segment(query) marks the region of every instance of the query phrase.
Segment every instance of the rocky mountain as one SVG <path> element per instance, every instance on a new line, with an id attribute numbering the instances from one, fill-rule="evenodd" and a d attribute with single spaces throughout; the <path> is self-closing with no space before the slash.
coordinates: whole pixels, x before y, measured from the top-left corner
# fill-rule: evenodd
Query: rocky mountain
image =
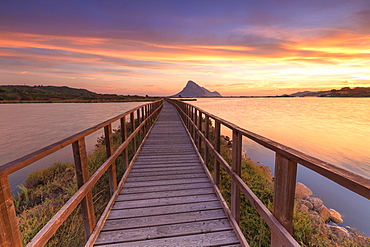
<path id="1" fill-rule="evenodd" d="M 217 92 L 211 92 L 205 88 L 200 86 L 194 82 L 190 80 L 187 83 L 187 84 L 183 89 L 182 91 L 170 97 L 223 97 Z"/>

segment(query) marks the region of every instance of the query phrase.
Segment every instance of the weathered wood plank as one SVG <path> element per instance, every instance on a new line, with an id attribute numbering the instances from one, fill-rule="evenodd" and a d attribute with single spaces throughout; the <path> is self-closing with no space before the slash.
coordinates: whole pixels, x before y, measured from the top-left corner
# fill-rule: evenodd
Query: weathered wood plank
<path id="1" fill-rule="evenodd" d="M 216 209 L 222 209 L 222 208 L 219 202 L 215 200 L 216 201 L 198 202 L 194 202 L 187 204 L 182 204 L 168 205 L 152 207 L 127 209 L 125 208 L 113 208 L 108 218 L 112 219 L 128 218 L 155 215 L 171 214 L 189 212 L 198 211 L 202 211 Z"/>
<path id="2" fill-rule="evenodd" d="M 159 226 L 140 228 L 130 229 L 126 230 L 112 231 L 102 232 L 100 237 L 96 244 L 109 244 L 121 242 L 129 242 L 143 240 L 143 236 L 146 236 L 147 239 L 153 239 L 173 237 L 188 235 L 198 234 L 203 233 L 223 231 L 232 229 L 227 219 L 223 219 L 219 220 L 215 220 L 196 222 L 179 224 L 175 224 Z"/>
<path id="3" fill-rule="evenodd" d="M 214 193 L 212 188 L 203 188 L 199 189 L 187 189 L 170 191 L 150 192 L 146 193 L 128 194 L 120 194 L 117 199 L 117 201 L 121 201 L 140 200 L 147 199 L 160 198 L 177 197 L 184 196 L 203 195 L 208 194 L 212 194 Z"/>
<path id="4" fill-rule="evenodd" d="M 117 201 L 114 207 L 121 208 L 128 208 L 147 207 L 165 205 L 171 205 L 187 203 L 199 202 L 203 202 L 215 200 L 219 200 L 218 199 L 214 194 L 208 194 L 204 195 L 200 195 L 184 196 L 180 197 L 164 198 L 159 198 L 147 199 L 132 201 Z"/>
<path id="5" fill-rule="evenodd" d="M 152 186 L 165 185 L 174 184 L 172 185 L 181 184 L 192 183 L 205 182 L 209 182 L 208 178 L 190 178 L 186 179 L 172 179 L 159 181 L 133 182 L 127 182 L 125 185 L 126 189 L 128 187 L 133 187 Z"/>
<path id="6" fill-rule="evenodd" d="M 222 219 L 226 219 L 225 212 L 221 209 L 217 209 L 213 210 L 201 211 L 179 213 L 173 214 L 159 215 L 143 217 L 132 218 L 122 219 L 113 219 L 107 220 L 103 228 L 103 231 L 112 230 L 125 229 L 129 229 L 142 227 L 146 227 L 160 225 L 172 224 L 181 223 L 201 221 L 207 220 Z"/>
<path id="7" fill-rule="evenodd" d="M 146 192 L 166 191 L 178 190 L 183 189 L 188 189 L 207 188 L 212 188 L 208 181 L 207 182 L 193 183 L 179 184 L 161 185 L 157 186 L 137 187 L 125 187 L 121 190 L 121 194 L 139 193 Z"/>
<path id="8" fill-rule="evenodd" d="M 171 172 L 176 172 L 193 171 L 198 172 L 203 170 L 204 169 L 198 166 L 200 165 L 196 165 L 190 169 L 187 167 L 174 167 L 156 168 L 151 168 L 153 167 L 139 169 L 139 168 L 132 169 L 131 172 L 131 176 L 146 176 L 146 174 L 153 175 L 150 173 L 161 173 L 163 172 L 169 174 L 177 174 Z"/>
<path id="9" fill-rule="evenodd" d="M 232 244 L 236 244 L 239 242 L 235 235 L 234 231 L 222 231 L 218 232 L 206 233 L 191 235 L 165 238 L 161 238 L 153 240 L 139 241 L 123 243 L 119 243 L 103 245 L 109 247 L 117 246 L 121 247 L 128 246 L 132 247 L 137 246 L 153 246 L 151 247 L 160 246 L 162 247 L 167 246 L 222 246 Z"/>
<path id="10" fill-rule="evenodd" d="M 157 180 L 163 181 L 169 179 L 174 180 L 172 179 L 177 179 L 196 178 L 202 178 L 207 176 L 203 173 L 196 173 L 194 174 L 183 174 L 167 176 L 168 175 L 163 175 L 147 177 L 129 177 L 127 180 L 127 182 L 133 182 L 152 181 L 159 181 Z"/>

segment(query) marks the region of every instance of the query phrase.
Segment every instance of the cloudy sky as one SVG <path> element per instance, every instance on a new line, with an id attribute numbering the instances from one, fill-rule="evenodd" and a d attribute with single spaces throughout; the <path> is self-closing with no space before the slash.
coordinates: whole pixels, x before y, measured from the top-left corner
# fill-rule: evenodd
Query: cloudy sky
<path id="1" fill-rule="evenodd" d="M 347 86 L 370 86 L 370 0 L 364 0 L 185 0 L 100 0 L 92 1 L 82 0 L 64 1 L 31 0 L 0 0 L 0 84 L 52 85 L 85 88 L 98 93 L 169 95 L 179 92 L 190 79 L 212 91 L 217 91 L 224 95 L 274 95 L 307 90 L 325 90 Z"/>

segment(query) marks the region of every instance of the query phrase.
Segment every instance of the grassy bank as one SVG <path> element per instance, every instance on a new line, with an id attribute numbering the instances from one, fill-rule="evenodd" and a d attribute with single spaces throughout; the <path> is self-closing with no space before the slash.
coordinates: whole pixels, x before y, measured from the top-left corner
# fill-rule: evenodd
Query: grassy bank
<path id="1" fill-rule="evenodd" d="M 14 201 L 22 237 L 22 241 L 25 246 L 35 235 L 56 213 L 78 189 L 74 164 L 70 163 L 55 163 L 49 167 L 29 174 L 23 186 L 19 186 L 20 192 L 14 197 Z M 79 206 L 68 218 L 62 225 L 54 236 L 50 240 L 46 246 L 84 246 L 83 223 Z M 101 214 L 110 198 L 108 185 L 109 177 L 106 172 L 92 189 L 94 205 L 97 219 Z M 106 152 L 104 138 L 99 138 L 98 142 L 95 149 L 88 157 L 88 163 L 90 174 L 94 173 L 106 159 Z M 121 156 L 116 160 L 117 170 L 117 180 L 120 180 L 125 170 L 122 157 Z M 116 149 L 121 142 L 120 133 L 118 129 L 113 136 L 113 141 Z M 130 155 L 132 153 L 130 143 L 129 148 Z M 129 134 L 131 129 L 128 127 Z"/>
<path id="2" fill-rule="evenodd" d="M 365 247 L 370 246 L 370 238 L 365 237 L 354 229 L 350 229 L 349 237 L 341 237 L 320 218 L 303 209 L 296 204 L 294 215 L 294 237 L 301 246 L 324 246 L 332 247 L 341 246 L 352 246 Z M 273 178 L 271 174 L 271 170 L 265 166 L 257 164 L 244 155 L 242 159 L 242 172 L 241 176 L 243 180 L 263 203 L 272 211 L 273 193 Z M 250 246 L 270 246 L 271 236 L 270 230 L 254 208 L 243 195 L 241 201 L 241 215 L 240 226 Z M 221 169 L 221 191 L 224 197 L 230 205 L 230 199 L 231 181 L 225 170 Z M 231 164 L 232 160 L 231 142 L 228 137 L 222 136 L 221 149 L 221 153 L 227 163 Z M 209 164 L 210 169 L 213 170 L 213 160 Z"/>

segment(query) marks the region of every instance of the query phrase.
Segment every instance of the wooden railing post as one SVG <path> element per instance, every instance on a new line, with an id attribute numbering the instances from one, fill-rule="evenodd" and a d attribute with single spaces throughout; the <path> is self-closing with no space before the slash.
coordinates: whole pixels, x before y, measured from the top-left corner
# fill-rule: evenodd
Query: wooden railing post
<path id="1" fill-rule="evenodd" d="M 108 125 L 104 127 L 105 138 L 106 150 L 107 159 L 114 153 L 113 140 L 112 126 L 113 125 L 109 124 Z M 108 170 L 109 176 L 110 193 L 112 196 L 117 187 L 116 167 L 115 162 L 113 162 L 111 166 L 110 166 Z"/>
<path id="2" fill-rule="evenodd" d="M 142 116 L 141 122 L 143 122 L 144 121 L 146 117 L 145 116 L 144 107 L 141 107 L 141 118 Z M 145 125 L 144 125 L 141 131 L 142 133 L 143 139 L 146 133 L 146 130 Z"/>
<path id="3" fill-rule="evenodd" d="M 127 137 L 127 128 L 126 117 L 122 117 L 120 120 L 121 130 L 121 135 L 122 143 L 126 141 Z M 128 148 L 127 146 L 123 152 L 123 158 L 125 167 L 128 168 L 129 162 L 129 157 Z"/>
<path id="4" fill-rule="evenodd" d="M 140 126 L 141 121 L 140 117 L 141 119 L 140 115 L 140 111 L 139 109 L 135 112 L 137 112 L 137 126 Z M 141 141 L 142 135 L 141 130 L 140 130 L 137 135 L 138 135 L 138 142 L 141 143 Z"/>
<path id="5" fill-rule="evenodd" d="M 193 137 L 194 143 L 196 144 L 197 131 L 196 127 L 197 129 L 197 119 L 198 121 L 197 114 L 197 109 L 195 108 L 193 108 L 193 117 L 194 115 L 193 124 L 194 122 Z"/>
<path id="6" fill-rule="evenodd" d="M 221 126 L 219 121 L 217 120 L 215 120 L 215 127 L 214 131 L 215 139 L 214 147 L 216 151 L 216 152 L 220 153 L 220 146 Z M 214 179 L 217 186 L 219 186 L 220 182 L 220 163 L 215 157 L 214 162 Z"/>
<path id="7" fill-rule="evenodd" d="M 232 148 L 232 169 L 239 177 L 241 174 L 241 164 L 242 144 L 242 136 L 238 131 L 234 130 L 233 129 Z M 236 221 L 238 224 L 240 220 L 240 188 L 236 185 L 238 184 L 234 181 L 234 177 L 232 177 L 231 188 L 231 211 L 232 215 Z"/>
<path id="8" fill-rule="evenodd" d="M 0 246 L 9 247 L 19 247 L 23 246 L 22 243 L 20 231 L 18 225 L 18 221 L 17 221 L 15 208 L 11 193 L 9 181 L 7 176 L 0 178 Z"/>
<path id="9" fill-rule="evenodd" d="M 90 173 L 89 173 L 87 156 L 85 140 L 86 139 L 82 138 L 72 143 L 73 154 L 76 171 L 77 182 L 78 188 L 82 187 L 85 183 L 90 177 Z M 92 192 L 90 190 L 86 195 L 86 196 L 81 202 L 81 210 L 84 226 L 85 240 L 88 240 L 95 227 L 96 223 L 95 213 L 94 208 L 92 196 Z"/>
<path id="10" fill-rule="evenodd" d="M 207 115 L 205 115 L 205 137 L 208 141 L 209 137 L 209 116 Z M 205 141 L 204 144 L 204 161 L 207 166 L 208 166 L 208 147 Z"/>
<path id="11" fill-rule="evenodd" d="M 273 214 L 291 235 L 293 232 L 293 223 L 294 201 L 296 181 L 297 167 L 297 163 L 277 153 L 276 152 L 275 167 L 274 189 L 273 208 Z M 281 241 L 276 234 L 272 234 L 271 246 L 281 246 Z"/>
<path id="12" fill-rule="evenodd" d="M 197 123 L 199 131 L 201 132 L 202 130 L 202 113 L 201 111 L 197 111 L 199 112 L 198 121 L 198 123 Z M 202 135 L 198 134 L 197 143 L 198 141 L 198 148 L 199 152 L 201 152 L 202 146 L 201 140 L 201 136 Z"/>
<path id="13" fill-rule="evenodd" d="M 130 114 L 131 129 L 133 131 L 130 133 L 133 133 L 134 132 L 136 127 L 135 128 L 135 123 L 134 112 L 133 112 L 131 113 Z M 137 144 L 136 142 L 137 138 L 135 135 L 132 141 L 133 143 L 133 153 L 136 153 L 137 148 Z"/>

